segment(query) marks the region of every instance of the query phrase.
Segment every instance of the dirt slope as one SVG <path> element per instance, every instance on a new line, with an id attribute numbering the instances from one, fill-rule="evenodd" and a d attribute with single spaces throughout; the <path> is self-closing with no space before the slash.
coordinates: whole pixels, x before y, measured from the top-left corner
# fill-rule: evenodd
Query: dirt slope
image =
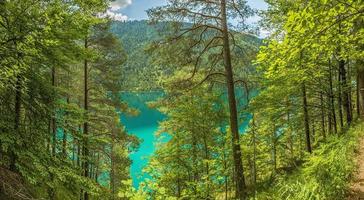
<path id="1" fill-rule="evenodd" d="M 360 144 L 359 153 L 357 157 L 358 167 L 355 178 L 353 182 L 350 187 L 350 195 L 347 200 L 364 200 L 364 136 L 361 140 Z"/>

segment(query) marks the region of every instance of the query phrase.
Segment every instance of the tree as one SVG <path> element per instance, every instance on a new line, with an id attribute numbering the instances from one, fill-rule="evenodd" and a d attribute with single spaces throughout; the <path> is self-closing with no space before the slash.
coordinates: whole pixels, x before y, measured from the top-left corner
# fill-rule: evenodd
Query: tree
<path id="1" fill-rule="evenodd" d="M 85 200 L 91 196 L 115 196 L 108 192 L 108 186 L 101 186 L 100 181 L 109 183 L 109 179 L 101 181 L 100 174 L 110 171 L 110 165 L 122 165 L 117 181 L 129 179 L 128 167 L 130 163 L 126 153 L 130 147 L 134 147 L 138 142 L 136 138 L 127 135 L 119 121 L 119 112 L 128 113 L 132 111 L 120 100 L 119 93 L 122 88 L 120 77 L 123 63 L 126 57 L 118 41 L 109 31 L 108 20 L 97 17 L 107 8 L 107 1 L 41 1 L 1 1 L 0 6 L 0 44 L 0 63 L 5 69 L 1 71 L 0 90 L 1 134 L 0 138 L 1 176 L 0 198 L 19 198 L 76 199 L 81 195 L 77 191 L 84 190 Z M 112 150 L 120 161 L 109 161 L 110 147 L 114 142 L 118 142 L 117 148 Z M 5 177 L 8 173 L 17 180 L 14 186 L 12 182 L 13 178 Z M 89 39 L 88 44 L 82 45 L 86 35 Z M 112 139 L 111 135 L 117 135 L 116 139 Z"/>
<path id="2" fill-rule="evenodd" d="M 327 133 L 331 135 L 338 133 L 345 133 L 353 118 L 352 106 L 355 84 L 348 82 L 353 78 L 352 69 L 353 63 L 357 63 L 361 46 L 356 43 L 363 36 L 353 31 L 357 21 L 362 14 L 362 5 L 356 1 L 343 2 L 337 1 L 320 1 L 316 2 L 298 1 L 285 1 L 275 0 L 269 2 L 269 8 L 263 14 L 264 25 L 268 28 L 273 28 L 273 33 L 267 41 L 267 45 L 261 48 L 256 64 L 263 78 L 260 83 L 261 92 L 253 99 L 252 110 L 257 117 L 255 122 L 259 127 L 263 127 L 267 121 L 278 126 L 279 133 L 278 146 L 282 145 L 289 150 L 291 145 L 301 155 L 297 158 L 293 157 L 295 162 L 279 163 L 278 168 L 285 169 L 300 162 L 303 157 L 303 142 L 306 142 L 306 151 L 311 152 L 327 137 Z M 318 131 L 315 121 L 321 121 L 321 127 Z M 336 127 L 342 119 L 342 123 L 340 130 Z M 264 129 L 256 131 L 264 135 Z M 294 140 L 285 140 L 286 137 Z M 282 159 L 286 159 L 284 153 Z"/>
<path id="3" fill-rule="evenodd" d="M 188 0 L 183 2 L 169 1 L 166 6 L 158 7 L 148 11 L 149 15 L 153 21 L 170 21 L 174 22 L 174 32 L 169 37 L 168 42 L 176 44 L 186 40 L 188 38 L 193 38 L 185 47 L 188 52 L 196 52 L 197 56 L 192 55 L 186 62 L 182 62 L 186 68 L 192 70 L 191 75 L 186 79 L 181 81 L 181 86 L 190 89 L 199 85 L 214 76 L 222 76 L 226 78 L 226 83 L 230 112 L 230 129 L 232 133 L 232 145 L 234 161 L 236 185 L 236 197 L 240 199 L 245 199 L 245 186 L 244 173 L 242 163 L 242 153 L 240 147 L 238 121 L 235 93 L 234 73 L 232 67 L 231 49 L 230 40 L 234 41 L 232 46 L 237 47 L 233 34 L 229 31 L 228 20 L 237 18 L 244 22 L 245 19 L 253 14 L 253 11 L 248 7 L 244 1 L 201 1 L 197 2 Z M 221 52 L 222 57 L 216 57 L 211 61 L 207 61 L 205 57 L 214 54 L 220 55 L 215 52 Z M 199 73 L 205 74 L 204 78 L 196 83 L 195 75 Z M 220 73 L 221 69 L 215 67 L 223 60 L 224 73 Z"/>
<path id="4" fill-rule="evenodd" d="M 162 122 L 158 133 L 159 141 L 156 152 L 151 159 L 150 164 L 147 168 L 147 172 L 152 176 L 151 182 L 146 182 L 150 196 L 156 199 L 180 198 L 203 199 L 209 199 L 221 196 L 225 184 L 227 184 L 225 177 L 231 178 L 229 173 L 233 170 L 230 168 L 223 169 L 224 164 L 231 156 L 226 140 L 227 135 L 219 128 L 226 123 L 226 114 L 219 92 L 209 93 L 205 93 L 203 89 L 199 89 L 196 91 L 187 93 L 182 96 L 174 97 L 166 99 L 162 99 L 155 104 L 162 112 L 166 114 L 168 119 Z"/>

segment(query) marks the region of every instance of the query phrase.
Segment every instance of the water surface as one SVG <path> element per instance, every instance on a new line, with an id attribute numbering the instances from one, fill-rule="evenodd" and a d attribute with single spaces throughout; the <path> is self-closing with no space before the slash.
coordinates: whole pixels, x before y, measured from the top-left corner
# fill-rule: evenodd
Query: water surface
<path id="1" fill-rule="evenodd" d="M 132 160 L 131 171 L 130 171 L 134 187 L 138 188 L 139 184 L 149 175 L 142 173 L 142 169 L 148 164 L 149 157 L 154 154 L 155 148 L 154 144 L 157 140 L 154 133 L 158 130 L 159 122 L 164 120 L 165 116 L 157 110 L 152 108 L 148 107 L 147 102 L 154 101 L 163 96 L 163 92 L 159 91 L 150 91 L 148 92 L 124 92 L 122 95 L 122 100 L 128 103 L 130 107 L 138 109 L 140 113 L 138 116 L 130 116 L 120 115 L 121 123 L 125 126 L 128 133 L 135 135 L 142 141 L 138 150 L 130 155 L 130 159 Z M 247 113 L 240 113 L 239 117 L 241 122 L 239 128 L 240 133 L 244 133 L 248 125 L 251 118 L 251 115 Z M 246 104 L 246 96 L 242 89 L 236 89 L 236 96 L 238 108 L 240 111 Z M 221 98 L 227 99 L 226 93 Z M 253 95 L 257 95 L 255 91 Z"/>
<path id="2" fill-rule="evenodd" d="M 129 104 L 130 107 L 138 109 L 140 113 L 138 116 L 129 116 L 121 115 L 121 122 L 125 127 L 128 133 L 135 135 L 142 141 L 138 150 L 130 155 L 130 159 L 132 160 L 131 171 L 131 176 L 133 181 L 133 185 L 136 189 L 142 181 L 148 176 L 142 173 L 142 169 L 146 166 L 148 162 L 148 158 L 153 154 L 155 150 L 154 143 L 156 140 L 155 133 L 158 129 L 159 122 L 163 120 L 165 116 L 157 110 L 148 107 L 147 102 L 153 101 L 157 99 L 164 94 L 161 92 L 157 91 L 155 92 L 140 92 L 136 93 L 132 92 L 127 92 L 122 94 L 122 99 Z"/>

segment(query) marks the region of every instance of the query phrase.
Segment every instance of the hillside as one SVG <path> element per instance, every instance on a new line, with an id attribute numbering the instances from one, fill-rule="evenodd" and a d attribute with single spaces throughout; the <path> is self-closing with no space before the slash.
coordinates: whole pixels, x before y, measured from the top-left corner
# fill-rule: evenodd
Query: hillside
<path id="1" fill-rule="evenodd" d="M 128 21 L 124 22 L 118 21 L 113 21 L 111 28 L 111 32 L 115 34 L 121 41 L 123 48 L 127 54 L 128 58 L 124 66 L 126 71 L 123 78 L 127 88 L 134 88 L 134 90 L 144 90 L 157 88 L 156 81 L 159 74 L 153 68 L 151 62 L 151 56 L 146 51 L 147 45 L 154 41 L 162 40 L 168 32 L 164 31 L 169 27 L 170 23 L 159 23 L 156 25 L 150 25 L 147 20 L 142 20 L 140 21 Z M 244 34 L 235 34 L 242 37 L 238 37 L 240 46 L 242 46 L 250 51 L 258 51 L 258 47 L 262 45 L 262 40 L 252 35 Z M 189 24 L 185 25 L 189 27 Z"/>
<path id="2" fill-rule="evenodd" d="M 128 58 L 124 66 L 126 73 L 123 79 L 125 82 L 127 88 L 142 89 L 142 90 L 151 88 L 139 88 L 141 85 L 155 87 L 150 84 L 152 81 L 154 84 L 156 76 L 151 76 L 152 72 L 150 62 L 150 56 L 145 53 L 144 48 L 151 42 L 155 40 L 159 39 L 158 32 L 154 27 L 148 25 L 147 21 L 131 21 L 123 22 L 115 21 L 111 27 L 111 31 L 121 40 L 123 48 L 127 54 Z M 147 80 L 150 83 L 145 84 Z"/>
<path id="3" fill-rule="evenodd" d="M 125 51 L 129 54 L 137 52 L 142 49 L 143 49 L 145 45 L 152 41 L 159 39 L 159 34 L 155 26 L 148 25 L 148 21 L 144 20 L 140 21 L 128 21 L 124 22 L 118 21 L 114 21 L 111 27 L 111 31 L 121 40 Z"/>

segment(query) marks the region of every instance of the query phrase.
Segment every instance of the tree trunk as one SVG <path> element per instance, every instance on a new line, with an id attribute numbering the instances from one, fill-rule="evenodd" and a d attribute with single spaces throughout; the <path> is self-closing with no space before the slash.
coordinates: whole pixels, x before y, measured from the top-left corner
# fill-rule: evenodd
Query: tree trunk
<path id="1" fill-rule="evenodd" d="M 86 118 L 86 119 L 83 126 L 84 139 L 83 150 L 83 155 L 85 160 L 84 163 L 84 177 L 89 177 L 89 165 L 88 158 L 89 154 L 88 145 L 88 119 Z M 88 61 L 86 58 L 84 61 L 84 109 L 86 113 L 86 116 L 87 116 L 88 112 L 88 68 Z M 89 198 L 89 196 L 87 191 L 85 191 L 84 196 L 84 200 L 88 200 Z M 85 38 L 85 42 L 84 46 L 87 51 L 88 45 L 88 40 L 89 39 Z"/>
<path id="2" fill-rule="evenodd" d="M 209 174 L 210 176 L 210 170 L 209 163 L 210 162 L 206 162 L 206 166 L 205 164 L 206 170 L 206 178 L 207 176 L 206 181 L 207 183 L 206 184 L 207 188 L 206 189 L 207 193 L 205 198 L 207 199 L 211 199 L 210 188 L 210 179 Z M 207 161 L 209 160 L 210 159 L 209 154 L 209 150 L 208 146 L 207 137 L 206 133 L 203 133 L 203 139 L 205 154 L 205 158 L 203 158 Z"/>
<path id="3" fill-rule="evenodd" d="M 76 159 L 76 140 L 77 139 L 73 138 L 72 149 L 72 157 L 73 165 L 75 165 Z"/>
<path id="4" fill-rule="evenodd" d="M 81 144 L 79 139 L 77 139 L 77 162 L 76 160 L 77 167 L 80 167 L 81 163 L 80 162 L 80 157 L 82 152 L 81 151 Z"/>
<path id="5" fill-rule="evenodd" d="M 95 172 L 94 170 L 95 175 L 94 173 L 95 182 L 98 183 L 98 179 L 100 171 L 99 169 L 100 163 L 100 155 L 99 153 L 95 153 L 97 154 L 97 158 L 95 166 Z"/>
<path id="6" fill-rule="evenodd" d="M 56 136 L 56 128 L 57 130 L 56 123 L 56 119 L 55 117 L 56 113 L 54 105 L 55 105 L 55 101 L 54 97 L 52 97 L 52 101 L 53 107 L 51 120 L 52 132 L 52 143 L 53 141 L 52 150 L 52 155 L 55 156 L 56 154 L 57 141 Z M 52 67 L 51 78 L 53 90 L 55 90 L 56 83 L 55 82 L 55 75 L 56 77 L 55 67 Z"/>
<path id="7" fill-rule="evenodd" d="M 228 169 L 227 158 L 228 160 L 227 154 L 225 150 L 223 150 L 223 155 L 224 165 L 224 169 L 225 177 L 224 175 L 225 187 L 225 200 L 228 200 L 229 189 L 228 184 L 229 186 L 229 177 L 227 171 L 228 173 Z M 224 145 L 225 147 L 225 144 Z"/>
<path id="8" fill-rule="evenodd" d="M 361 111 L 360 113 L 362 118 L 363 117 L 364 117 L 364 85 L 364 62 L 358 62 L 359 66 L 358 67 L 357 74 L 358 72 L 358 81 L 359 99 L 359 107 Z"/>
<path id="9" fill-rule="evenodd" d="M 352 71 L 351 66 L 349 61 L 348 60 L 347 69 L 347 79 L 346 83 L 348 90 L 347 89 L 348 93 L 348 96 L 350 112 L 351 120 L 353 120 L 353 109 L 354 111 L 352 97 L 353 96 L 352 94 L 353 92 L 352 87 L 352 83 L 351 85 L 352 81 L 351 79 L 352 77 Z"/>
<path id="10" fill-rule="evenodd" d="M 62 149 L 62 153 L 64 158 L 67 158 L 67 133 L 64 129 L 63 134 Z M 70 99 L 68 95 L 66 100 L 67 104 L 70 104 Z M 65 122 L 65 123 L 68 128 L 68 121 Z"/>
<path id="11" fill-rule="evenodd" d="M 22 93 L 21 92 L 21 78 L 19 74 L 17 77 L 15 88 L 16 91 L 15 96 L 15 105 L 14 109 L 15 113 L 14 124 L 14 132 L 15 134 L 19 134 L 20 121 L 21 109 L 21 97 Z M 14 149 L 11 149 L 10 152 L 10 165 L 9 167 L 10 171 L 15 172 L 17 171 L 16 165 L 16 161 L 17 157 L 14 151 Z"/>
<path id="12" fill-rule="evenodd" d="M 339 63 L 339 69 L 341 77 L 341 82 L 340 82 L 342 86 L 343 92 L 343 105 L 345 109 L 346 115 L 347 124 L 350 125 L 352 121 L 351 111 L 350 106 L 350 97 L 348 89 L 347 79 L 345 66 L 345 62 L 344 60 L 340 60 Z"/>
<path id="13" fill-rule="evenodd" d="M 331 60 L 330 62 L 329 60 L 329 87 L 330 85 L 329 94 L 330 102 L 331 118 L 332 124 L 334 129 L 334 133 L 337 134 L 337 127 L 336 118 L 335 107 L 335 103 L 333 91 L 332 74 Z"/>
<path id="14" fill-rule="evenodd" d="M 294 162 L 294 151 L 293 136 L 291 124 L 291 120 L 289 108 L 290 103 L 289 102 L 288 97 L 287 100 L 287 116 L 288 132 L 288 146 L 290 153 L 290 161 Z"/>
<path id="15" fill-rule="evenodd" d="M 357 115 L 359 118 L 361 114 L 360 103 L 360 90 L 359 75 L 359 70 L 357 71 L 356 82 L 356 107 Z"/>
<path id="16" fill-rule="evenodd" d="M 56 123 L 56 118 L 55 99 L 55 95 L 54 97 L 55 92 L 54 92 L 51 99 L 52 110 L 51 117 L 51 131 L 52 141 L 52 156 L 55 157 L 56 155 L 57 141 L 56 128 L 57 130 Z M 52 67 L 51 72 L 51 80 L 52 90 L 55 90 L 56 82 L 55 77 L 56 79 L 56 74 L 55 67 Z M 54 188 L 50 187 L 48 189 L 48 196 L 51 200 L 55 199 L 55 192 Z M 54 179 L 54 175 L 53 172 L 50 172 L 50 179 L 53 183 Z"/>
<path id="17" fill-rule="evenodd" d="M 316 132 L 315 128 L 316 130 L 315 124 L 315 120 L 313 120 L 311 121 L 312 125 L 312 137 L 311 135 L 312 139 L 312 143 L 314 143 L 316 140 L 316 134 L 315 136 Z"/>
<path id="18" fill-rule="evenodd" d="M 308 152 L 311 153 L 312 153 L 311 143 L 310 138 L 310 132 L 309 119 L 308 110 L 307 99 L 306 88 L 305 83 L 302 83 L 302 94 L 303 102 L 304 120 L 305 133 L 306 139 L 306 147 Z"/>
<path id="19" fill-rule="evenodd" d="M 338 83 L 339 81 L 338 90 L 338 109 L 339 117 L 340 127 L 342 131 L 344 125 L 343 124 L 343 116 L 342 109 L 343 105 L 342 96 L 342 86 L 341 81 L 342 83 L 341 77 L 341 73 L 339 69 L 338 78 Z"/>
<path id="20" fill-rule="evenodd" d="M 323 94 L 324 93 L 320 92 L 320 100 L 321 116 L 321 123 L 322 135 L 324 139 L 326 138 L 325 125 L 325 116 L 324 103 Z"/>
<path id="21" fill-rule="evenodd" d="M 256 169 L 256 159 L 257 155 L 256 138 L 256 129 L 255 118 L 253 114 L 252 121 L 253 130 L 252 128 L 253 138 L 252 137 L 253 148 L 253 164 L 252 177 L 254 186 L 254 190 L 256 190 L 256 184 L 257 180 L 256 175 L 257 170 Z"/>
<path id="22" fill-rule="evenodd" d="M 192 140 L 192 165 L 194 166 L 192 170 L 193 178 L 193 182 L 197 183 L 199 175 L 198 170 L 197 159 L 198 161 L 197 154 L 197 142 L 194 130 L 192 130 L 192 136 L 191 134 Z M 194 184 L 193 186 L 193 190 L 195 195 L 197 194 L 197 185 Z M 193 128 L 193 125 L 192 126 Z"/>
<path id="23" fill-rule="evenodd" d="M 227 25 L 226 4 L 226 0 L 221 0 L 221 9 L 222 19 L 221 21 L 223 33 L 222 32 L 223 42 L 224 64 L 226 75 L 226 81 L 228 93 L 228 97 L 230 113 L 230 127 L 232 135 L 233 154 L 236 182 L 236 198 L 241 199 L 239 200 L 245 199 L 245 183 L 243 167 L 242 162 L 242 154 L 239 140 L 238 121 L 236 101 L 235 97 L 233 73 L 231 61 L 231 56 L 229 40 L 228 29 Z"/>
<path id="24" fill-rule="evenodd" d="M 332 124 L 332 115 L 331 108 L 330 106 L 330 111 L 329 109 L 327 116 L 328 114 L 327 118 L 328 126 L 328 134 L 331 134 L 332 132 L 333 125 Z M 331 103 L 328 104 L 331 105 Z M 329 99 L 330 101 L 330 98 Z"/>
<path id="25" fill-rule="evenodd" d="M 276 136 L 276 129 L 275 125 L 273 125 L 273 129 L 271 137 L 272 146 L 271 152 L 273 168 L 272 172 L 272 176 L 273 178 L 276 174 L 277 170 L 277 154 L 276 156 L 277 152 L 276 143 L 277 143 Z"/>
<path id="26" fill-rule="evenodd" d="M 113 198 L 116 192 L 115 183 L 115 152 L 114 154 L 115 148 L 115 130 L 112 130 L 111 141 L 111 154 L 110 156 L 111 160 L 110 177 L 110 187 L 113 196 Z"/>

